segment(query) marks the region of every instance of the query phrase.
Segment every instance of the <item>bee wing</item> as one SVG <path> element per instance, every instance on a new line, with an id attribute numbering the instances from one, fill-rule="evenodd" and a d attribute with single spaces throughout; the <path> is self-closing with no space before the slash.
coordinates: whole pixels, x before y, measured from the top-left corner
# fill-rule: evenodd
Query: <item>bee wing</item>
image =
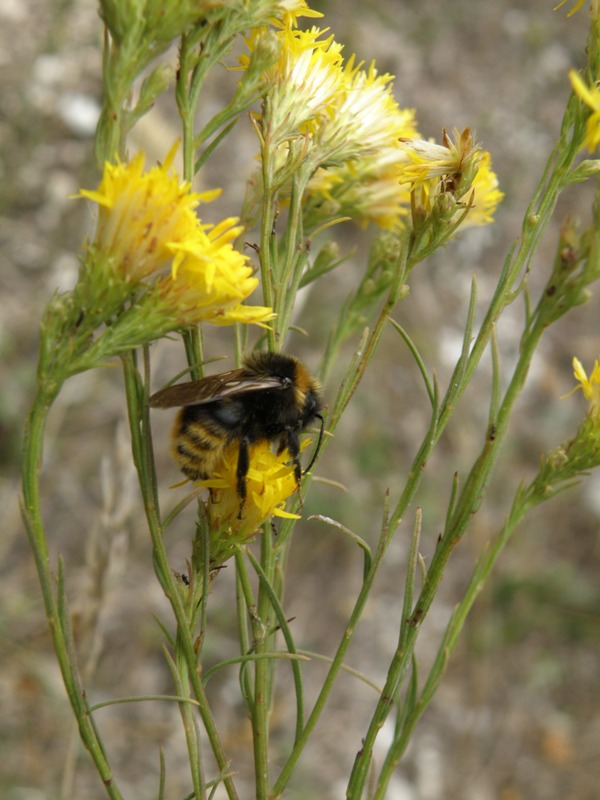
<path id="1" fill-rule="evenodd" d="M 283 388 L 284 384 L 281 378 L 274 376 L 249 377 L 243 369 L 230 371 L 198 380 L 170 386 L 156 393 L 149 398 L 150 407 L 164 408 L 206 404 L 230 396 L 258 390 Z"/>

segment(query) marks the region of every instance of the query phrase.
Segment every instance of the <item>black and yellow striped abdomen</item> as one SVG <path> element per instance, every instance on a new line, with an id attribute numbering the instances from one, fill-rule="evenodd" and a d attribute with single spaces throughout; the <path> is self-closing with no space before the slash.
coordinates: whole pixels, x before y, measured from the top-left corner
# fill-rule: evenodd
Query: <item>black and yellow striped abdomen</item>
<path id="1" fill-rule="evenodd" d="M 181 471 L 191 480 L 202 480 L 212 476 L 225 448 L 229 441 L 229 431 L 211 417 L 206 408 L 195 406 L 181 408 L 173 425 L 171 451 L 174 459 Z"/>

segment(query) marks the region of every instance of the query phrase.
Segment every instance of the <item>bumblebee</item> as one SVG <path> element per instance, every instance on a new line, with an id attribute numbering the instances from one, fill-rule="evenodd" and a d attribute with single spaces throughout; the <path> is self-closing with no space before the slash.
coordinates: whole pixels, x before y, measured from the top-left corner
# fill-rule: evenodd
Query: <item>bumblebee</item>
<path id="1" fill-rule="evenodd" d="M 310 463 L 304 474 L 312 467 L 322 441 L 324 420 L 321 414 L 323 406 L 318 382 L 297 358 L 280 353 L 256 352 L 244 359 L 242 368 L 165 388 L 150 397 L 149 406 L 157 408 L 181 407 L 172 430 L 171 454 L 179 467 L 188 478 L 195 481 L 210 478 L 217 468 L 226 448 L 235 442 L 239 443 L 237 470 L 237 491 L 242 505 L 246 497 L 246 476 L 250 465 L 249 446 L 261 441 L 276 442 L 278 455 L 287 448 L 293 461 L 296 481 L 300 483 L 302 472 L 299 460 L 300 450 L 298 436 L 315 418 L 321 421 L 319 439 Z"/>

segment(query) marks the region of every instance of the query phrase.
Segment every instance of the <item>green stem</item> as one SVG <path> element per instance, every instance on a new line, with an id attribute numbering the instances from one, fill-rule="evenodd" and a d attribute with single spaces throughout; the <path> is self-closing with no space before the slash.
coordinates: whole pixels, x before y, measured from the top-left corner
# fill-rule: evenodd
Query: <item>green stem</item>
<path id="1" fill-rule="evenodd" d="M 175 94 L 182 127 L 183 178 L 192 184 L 195 174 L 195 146 L 194 142 L 195 136 L 194 131 L 195 111 L 198 100 L 200 87 L 198 78 L 194 79 L 194 75 L 198 71 L 192 65 L 196 43 L 191 40 L 190 36 L 184 34 L 181 38 L 179 53 L 179 64 Z M 193 92 L 191 87 L 192 81 L 194 85 Z"/>
<path id="2" fill-rule="evenodd" d="M 195 618 L 190 620 L 167 556 L 158 506 L 152 486 L 154 480 L 148 481 L 147 476 L 155 471 L 148 428 L 140 430 L 140 419 L 144 419 L 144 425 L 148 425 L 145 395 L 140 396 L 140 380 L 131 352 L 123 357 L 128 412 L 132 433 L 132 442 L 134 462 L 138 471 L 141 491 L 153 547 L 153 560 L 156 575 L 171 606 L 177 623 L 177 636 L 176 641 L 177 657 L 176 661 L 181 689 L 179 693 L 187 697 L 189 685 L 198 704 L 199 712 L 221 774 L 228 798 L 237 800 L 237 793 L 231 778 L 228 774 L 229 765 L 225 756 L 200 676 L 195 648 Z M 189 752 L 198 752 L 194 742 L 188 742 Z M 182 714 L 187 714 L 190 704 L 182 702 Z"/>
<path id="3" fill-rule="evenodd" d="M 302 240 L 304 235 L 302 225 L 302 200 L 309 175 L 302 167 L 293 175 L 288 216 L 283 247 L 282 260 L 283 268 L 278 279 L 278 295 L 279 303 L 275 309 L 277 317 L 274 323 L 277 327 L 278 340 L 283 345 L 287 337 L 293 314 L 299 288 L 307 258 L 306 245 Z"/>
<path id="4" fill-rule="evenodd" d="M 490 340 L 497 322 L 504 310 L 519 295 L 522 284 L 515 289 L 526 273 L 546 226 L 551 218 L 566 176 L 571 168 L 577 149 L 567 138 L 569 130 L 564 130 L 561 139 L 553 150 L 534 196 L 527 209 L 522 230 L 522 242 L 516 254 L 510 253 L 506 258 L 498 285 L 465 365 L 461 364 L 462 375 L 460 380 L 452 379 L 441 409 L 437 438 L 441 437 L 447 423 L 466 388 Z M 566 119 L 569 112 L 567 108 Z"/>
<path id="5" fill-rule="evenodd" d="M 363 741 L 363 745 L 355 760 L 348 785 L 347 798 L 357 800 L 361 797 L 370 768 L 372 751 L 378 734 L 394 704 L 398 689 L 410 665 L 418 631 L 418 625 L 413 624 L 412 619 L 407 617 L 405 612 L 401 620 L 401 628 L 398 646 L 391 663 L 385 684 Z M 424 438 L 420 449 L 411 467 L 403 493 L 390 518 L 390 532 L 394 532 L 415 496 L 426 465 L 434 446 L 437 417 L 437 405 L 434 406 L 430 428 Z"/>
<path id="6" fill-rule="evenodd" d="M 254 699 L 252 711 L 252 727 L 254 750 L 256 800 L 266 800 L 269 796 L 269 770 L 268 766 L 269 722 L 273 677 L 273 661 L 263 657 L 255 663 Z M 256 619 L 253 624 L 254 638 L 254 648 L 257 655 L 262 655 L 271 651 L 273 636 L 270 632 L 272 611 L 270 599 L 262 581 L 259 585 Z M 272 585 L 275 568 L 275 557 L 271 531 L 266 524 L 261 537 L 261 566 L 267 581 Z"/>
<path id="7" fill-rule="evenodd" d="M 177 104 L 182 123 L 183 136 L 184 178 L 191 182 L 199 168 L 206 160 L 204 152 L 197 161 L 195 155 L 196 149 L 216 130 L 241 111 L 251 101 L 249 97 L 241 107 L 232 102 L 211 119 L 199 134 L 194 134 L 194 126 L 201 92 L 207 76 L 212 68 L 220 62 L 241 30 L 226 25 L 212 24 L 203 28 L 198 28 L 190 35 L 184 34 L 181 39 L 179 54 L 179 66 L 176 93 Z"/>
<path id="8" fill-rule="evenodd" d="M 537 321 L 525 335 L 521 343 L 520 356 L 511 381 L 498 411 L 494 436 L 487 436 L 484 446 L 467 479 L 448 522 L 447 528 L 435 551 L 421 591 L 412 613 L 405 623 L 406 635 L 400 638 L 399 646 L 390 665 L 385 686 L 363 741 L 363 746 L 355 761 L 348 787 L 348 798 L 360 799 L 368 776 L 371 762 L 371 755 L 377 735 L 395 704 L 399 690 L 410 666 L 419 630 L 434 600 L 451 553 L 461 540 L 474 514 L 478 509 L 484 494 L 499 448 L 507 430 L 512 408 L 524 385 L 531 360 L 544 329 L 542 314 L 537 313 Z M 439 436 L 433 435 L 432 446 Z M 413 721 L 414 710 L 408 719 Z"/>
<path id="9" fill-rule="evenodd" d="M 461 600 L 453 612 L 439 648 L 438 653 L 418 700 L 404 722 L 399 736 L 395 739 L 386 756 L 381 768 L 373 800 L 384 800 L 389 782 L 411 738 L 414 727 L 429 704 L 440 683 L 450 656 L 456 646 L 468 615 L 488 578 L 501 553 L 513 534 L 516 527 L 535 503 L 531 502 L 518 503 L 518 495 L 505 524 L 499 533 L 477 562 L 466 590 Z"/>
<path id="10" fill-rule="evenodd" d="M 392 517 L 385 516 L 374 557 L 365 573 L 362 587 L 324 682 L 303 730 L 296 740 L 293 748 L 272 790 L 272 798 L 278 798 L 285 788 L 298 761 L 325 707 L 339 671 L 343 668 L 344 660 L 379 569 L 404 509 L 408 506 L 415 494 L 429 454 L 433 439 L 433 431 L 430 431 L 413 464 L 402 501 L 398 505 Z M 358 358 L 354 367 L 350 370 L 345 383 L 341 388 L 328 421 L 328 430 L 334 430 L 378 345 L 390 312 L 398 300 L 405 273 L 406 247 L 400 257 L 396 279 L 391 289 L 386 303 L 380 314 L 377 322 Z M 435 412 L 432 417 L 432 424 L 435 424 Z"/>
<path id="11" fill-rule="evenodd" d="M 108 797 L 112 800 L 121 800 L 122 796 L 116 784 L 99 735 L 93 721 L 84 690 L 79 681 L 77 665 L 74 651 L 70 645 L 70 619 L 64 594 L 64 581 L 60 564 L 58 591 L 54 587 L 54 581 L 48 555 L 48 546 L 41 512 L 40 489 L 40 474 L 42 468 L 45 426 L 48 412 L 61 387 L 60 383 L 46 378 L 43 374 L 43 363 L 46 341 L 41 342 L 39 388 L 25 426 L 23 445 L 23 502 L 22 507 L 26 530 L 36 565 L 46 614 L 55 651 L 69 700 L 78 724 L 82 742 L 90 754 L 104 785 Z"/>
<path id="12" fill-rule="evenodd" d="M 198 325 L 183 331 L 182 336 L 186 354 L 186 358 L 190 367 L 190 375 L 193 380 L 198 380 L 204 376 L 204 365 L 203 367 L 204 353 L 202 331 Z"/>
<path id="13" fill-rule="evenodd" d="M 259 132 L 261 147 L 262 179 L 263 183 L 262 206 L 262 213 L 260 227 L 260 259 L 261 283 L 265 305 L 274 308 L 278 306 L 277 288 L 277 278 L 276 249 L 274 245 L 275 205 L 275 190 L 273 185 L 274 169 L 271 154 L 271 148 L 267 132 L 264 139 Z M 271 324 L 267 332 L 269 350 L 276 351 L 280 345 L 275 320 Z"/>
<path id="14" fill-rule="evenodd" d="M 250 653 L 252 648 L 249 635 L 248 621 L 256 612 L 255 603 L 245 562 L 243 552 L 238 549 L 235 554 L 236 572 L 236 598 L 238 629 L 241 656 L 245 656 Z M 254 703 L 253 690 L 247 664 L 243 664 L 240 674 L 240 688 L 250 714 L 251 716 Z"/>
<path id="15" fill-rule="evenodd" d="M 268 595 L 271 607 L 276 616 L 277 622 L 285 641 L 290 655 L 296 695 L 296 714 L 295 741 L 300 735 L 304 726 L 304 695 L 300 665 L 299 661 L 293 658 L 298 653 L 287 621 L 285 617 L 281 602 L 282 594 L 282 586 L 281 581 L 277 581 L 274 585 L 270 583 L 260 564 L 253 555 L 251 550 L 247 549 L 247 555 L 257 574 L 261 583 Z M 275 688 L 271 687 L 271 697 Z M 281 559 L 277 558 L 279 568 Z"/>
<path id="16" fill-rule="evenodd" d="M 378 571 L 384 557 L 390 537 L 389 521 L 384 518 L 375 555 L 369 569 L 365 574 L 362 586 L 336 652 L 332 660 L 326 677 L 302 733 L 296 740 L 293 748 L 272 790 L 270 800 L 275 800 L 281 796 L 287 784 L 305 746 L 310 738 L 319 719 L 325 707 L 340 670 L 343 668 L 346 655 L 355 633 Z"/>
<path id="17" fill-rule="evenodd" d="M 473 515 L 479 507 L 501 443 L 506 432 L 513 405 L 523 387 L 532 357 L 544 327 L 541 312 L 535 317 L 538 322 L 526 330 L 522 340 L 519 361 L 494 423 L 495 434 L 486 438 L 482 452 L 473 467 L 448 522 L 448 527 L 435 552 L 422 589 L 408 623 L 408 629 L 390 665 L 385 686 L 364 738 L 362 748 L 355 761 L 348 786 L 348 798 L 362 798 L 371 763 L 371 753 L 378 733 L 395 704 L 399 690 L 410 666 L 419 629 L 431 606 L 451 554 L 461 539 Z M 561 180 L 574 155 L 570 147 L 562 151 L 560 142 L 552 154 L 538 190 L 529 208 L 523 228 L 523 242 L 515 257 L 508 255 L 499 283 L 478 335 L 468 356 L 460 359 L 438 416 L 437 425 L 432 431 L 431 450 L 439 440 L 473 374 L 494 331 L 496 322 L 504 310 L 516 297 L 515 287 L 528 266 L 543 231 L 555 207 L 561 186 Z M 402 499 L 392 516 L 392 521 L 396 523 L 404 512 L 405 505 Z"/>

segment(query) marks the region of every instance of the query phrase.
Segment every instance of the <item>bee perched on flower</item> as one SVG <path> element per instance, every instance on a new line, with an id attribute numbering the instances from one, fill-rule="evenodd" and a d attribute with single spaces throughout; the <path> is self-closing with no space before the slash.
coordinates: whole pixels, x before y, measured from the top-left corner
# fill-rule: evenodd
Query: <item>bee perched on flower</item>
<path id="1" fill-rule="evenodd" d="M 315 419 L 321 420 L 320 446 L 323 430 L 322 403 L 318 383 L 308 372 L 302 363 L 294 357 L 280 353 L 256 352 L 248 357 L 241 368 L 198 380 L 168 387 L 154 394 L 149 401 L 150 407 L 163 408 L 181 406 L 173 431 L 172 453 L 175 461 L 187 477 L 196 481 L 213 477 L 229 447 L 235 443 L 237 448 L 236 487 L 242 506 L 247 496 L 246 477 L 250 467 L 250 447 L 256 443 L 278 441 L 277 455 L 287 451 L 293 464 L 296 486 L 300 481 L 302 472 L 299 461 L 300 448 L 298 434 Z"/>
<path id="2" fill-rule="evenodd" d="M 233 554 L 233 547 L 247 540 L 268 516 L 295 517 L 284 510 L 285 500 L 298 488 L 302 475 L 299 457 L 302 449 L 298 436 L 315 418 L 321 421 L 320 435 L 312 458 L 304 473 L 310 469 L 317 455 L 323 436 L 322 400 L 318 383 L 299 360 L 285 353 L 256 352 L 247 357 L 240 369 L 165 388 L 149 398 L 150 406 L 160 408 L 181 406 L 173 428 L 171 453 L 185 476 L 211 491 L 207 509 L 211 566 L 216 567 Z M 276 441 L 275 452 L 270 446 Z"/>

